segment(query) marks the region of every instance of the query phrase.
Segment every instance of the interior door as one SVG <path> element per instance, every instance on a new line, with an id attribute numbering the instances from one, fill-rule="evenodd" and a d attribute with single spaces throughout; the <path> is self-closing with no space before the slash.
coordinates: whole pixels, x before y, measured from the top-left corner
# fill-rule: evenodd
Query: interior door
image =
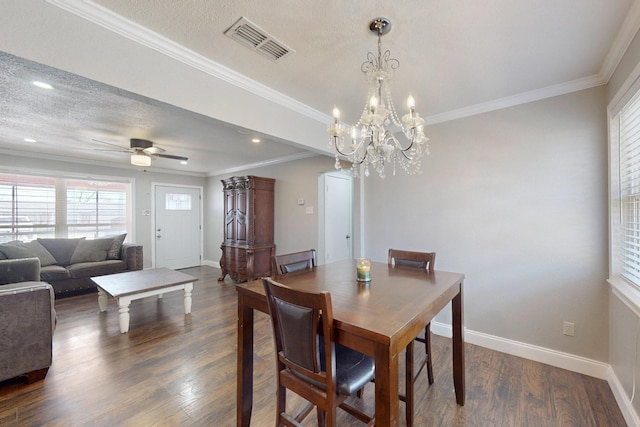
<path id="1" fill-rule="evenodd" d="M 155 225 L 154 229 L 155 237 L 155 267 L 164 267 L 175 269 L 197 266 L 201 264 L 202 233 L 201 228 L 201 188 L 164 186 L 158 185 L 155 189 Z"/>
<path id="2" fill-rule="evenodd" d="M 344 174 L 325 173 L 324 186 L 325 252 L 324 261 L 328 263 L 346 259 L 351 259 L 353 256 L 352 221 L 352 196 L 353 190 L 352 177 Z"/>

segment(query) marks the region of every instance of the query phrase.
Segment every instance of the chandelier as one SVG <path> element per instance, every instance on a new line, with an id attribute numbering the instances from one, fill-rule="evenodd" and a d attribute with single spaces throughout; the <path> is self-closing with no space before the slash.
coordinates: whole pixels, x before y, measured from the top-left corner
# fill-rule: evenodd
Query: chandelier
<path id="1" fill-rule="evenodd" d="M 369 82 L 368 98 L 359 121 L 350 128 L 340 122 L 340 110 L 335 106 L 333 110 L 333 122 L 327 128 L 330 138 L 329 145 L 335 149 L 336 169 L 341 169 L 340 156 L 351 162 L 353 173 L 357 178 L 359 166 L 364 164 L 364 175 L 369 176 L 369 167 L 376 170 L 381 178 L 385 177 L 386 166 L 391 165 L 393 176 L 396 172 L 396 166 L 399 165 L 410 175 L 421 173 L 421 157 L 429 152 L 427 143 L 428 139 L 424 134 L 424 121 L 415 110 L 415 100 L 410 94 L 407 100 L 408 113 L 399 118 L 392 100 L 389 83 L 395 70 L 399 67 L 399 61 L 390 57 L 390 51 L 386 50 L 383 55 L 381 48 L 381 37 L 391 30 L 391 22 L 385 18 L 377 18 L 369 23 L 369 30 L 378 36 L 378 47 L 377 58 L 372 51 L 367 54 L 367 59 L 360 68 Z M 402 133 L 406 139 L 404 145 L 396 138 L 396 133 Z"/>

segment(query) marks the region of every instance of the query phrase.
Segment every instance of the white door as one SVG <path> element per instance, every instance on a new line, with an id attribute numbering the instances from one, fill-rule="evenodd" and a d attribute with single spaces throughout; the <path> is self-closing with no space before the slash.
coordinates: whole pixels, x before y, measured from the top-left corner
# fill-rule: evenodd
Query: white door
<path id="1" fill-rule="evenodd" d="M 334 262 L 345 259 L 353 258 L 352 219 L 352 176 L 339 173 L 326 173 L 324 181 L 324 207 L 325 253 L 324 259 L 326 263 Z"/>
<path id="2" fill-rule="evenodd" d="M 197 266 L 201 265 L 201 189 L 197 188 L 165 186 L 157 185 L 155 189 L 155 219 L 154 223 L 155 251 L 155 267 L 164 267 L 175 269 Z"/>

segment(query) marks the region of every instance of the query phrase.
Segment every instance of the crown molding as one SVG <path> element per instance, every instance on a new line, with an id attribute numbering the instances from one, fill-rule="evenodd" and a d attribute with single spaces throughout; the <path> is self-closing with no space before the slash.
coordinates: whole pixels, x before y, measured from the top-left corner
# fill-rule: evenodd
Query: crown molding
<path id="1" fill-rule="evenodd" d="M 80 2 L 76 0 L 45 0 L 50 4 L 103 27 L 111 31 L 181 62 L 237 87 L 322 123 L 328 123 L 332 120 L 330 116 L 247 77 L 223 65 L 186 48 L 165 37 L 119 15 L 89 0 Z M 459 119 L 569 93 L 602 85 L 607 83 L 640 27 L 640 0 L 635 0 L 602 66 L 600 73 L 591 76 L 474 105 L 425 117 L 427 124 L 432 124 Z"/>
<path id="2" fill-rule="evenodd" d="M 640 0 L 635 0 L 628 13 L 601 67 L 600 74 L 607 83 L 613 74 L 640 28 Z"/>
<path id="3" fill-rule="evenodd" d="M 506 108 L 528 103 L 556 96 L 591 88 L 606 84 L 606 80 L 599 74 L 587 77 L 518 94 L 450 111 L 425 117 L 425 119 L 428 125 L 454 120 Z"/>
<path id="4" fill-rule="evenodd" d="M 239 172 L 241 171 L 263 167 L 292 161 L 317 156 L 322 154 L 314 152 L 302 152 L 300 153 L 283 157 L 272 159 L 265 161 L 247 164 L 235 167 L 222 170 L 214 171 L 207 174 L 207 177 L 217 176 L 222 175 Z"/>
<path id="5" fill-rule="evenodd" d="M 98 25 L 135 42 L 157 51 L 165 55 L 212 76 L 289 109 L 322 123 L 327 123 L 332 120 L 330 116 L 243 75 L 221 64 L 195 52 L 167 38 L 113 12 L 89 0 L 80 2 L 76 0 L 46 0 L 46 2 Z"/>

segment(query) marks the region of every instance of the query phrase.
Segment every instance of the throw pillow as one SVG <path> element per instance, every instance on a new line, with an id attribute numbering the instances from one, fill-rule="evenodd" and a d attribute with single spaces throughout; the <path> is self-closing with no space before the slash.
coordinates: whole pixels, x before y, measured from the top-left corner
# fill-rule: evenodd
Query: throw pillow
<path id="1" fill-rule="evenodd" d="M 42 244 L 56 260 L 56 264 L 62 266 L 66 266 L 70 264 L 71 257 L 76 249 L 78 242 L 82 241 L 86 238 L 73 239 L 60 238 L 46 239 L 39 238 L 38 242 Z"/>
<path id="2" fill-rule="evenodd" d="M 0 245 L 0 251 L 3 252 L 7 259 L 11 259 L 30 258 L 35 256 L 32 251 L 27 248 L 21 246 L 10 244 Z"/>
<path id="3" fill-rule="evenodd" d="M 113 242 L 113 238 L 103 238 L 105 239 L 83 240 L 79 241 L 70 259 L 70 264 L 74 264 L 86 262 L 95 262 L 107 260 L 107 253 Z"/>
<path id="4" fill-rule="evenodd" d="M 40 261 L 41 266 L 46 266 L 55 264 L 56 260 L 38 241 L 35 241 L 24 243 L 20 241 L 13 241 L 11 242 L 0 245 L 0 253 L 4 259 L 16 259 L 37 257 Z"/>
<path id="5" fill-rule="evenodd" d="M 113 241 L 111 246 L 107 253 L 107 259 L 119 259 L 120 257 L 120 253 L 122 245 L 126 237 L 126 233 L 113 237 Z"/>
<path id="6" fill-rule="evenodd" d="M 46 248 L 36 240 L 23 244 L 19 246 L 21 246 L 30 250 L 36 257 L 40 259 L 40 263 L 42 267 L 55 264 L 56 260 Z"/>

